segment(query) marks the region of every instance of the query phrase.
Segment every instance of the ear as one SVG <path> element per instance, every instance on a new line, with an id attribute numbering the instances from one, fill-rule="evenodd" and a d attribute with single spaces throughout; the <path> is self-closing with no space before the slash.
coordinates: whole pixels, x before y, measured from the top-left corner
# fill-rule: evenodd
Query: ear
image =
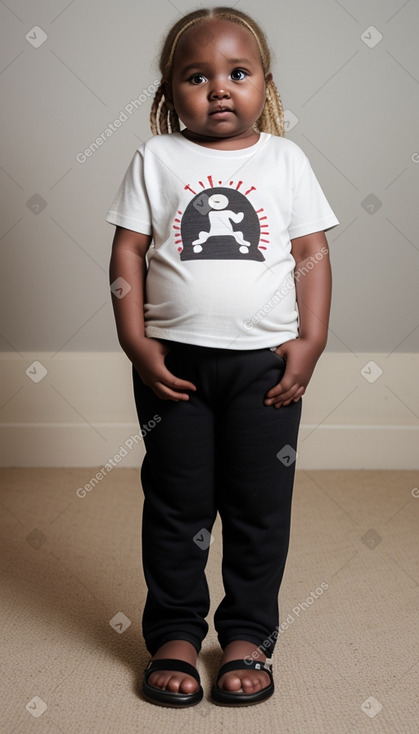
<path id="1" fill-rule="evenodd" d="M 171 110 L 175 109 L 174 108 L 173 99 L 171 90 L 171 86 L 169 82 L 164 82 L 163 87 L 163 91 L 165 98 L 167 107 Z"/>
<path id="2" fill-rule="evenodd" d="M 270 72 L 265 75 L 265 84 L 268 85 L 273 79 L 273 74 Z"/>

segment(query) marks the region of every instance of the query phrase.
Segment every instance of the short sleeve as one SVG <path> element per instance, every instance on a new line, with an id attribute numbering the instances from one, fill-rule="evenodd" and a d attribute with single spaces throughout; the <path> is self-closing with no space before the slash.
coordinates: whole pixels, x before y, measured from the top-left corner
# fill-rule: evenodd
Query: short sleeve
<path id="1" fill-rule="evenodd" d="M 146 189 L 144 173 L 144 158 L 142 149 L 138 149 L 135 153 L 130 163 L 105 219 L 109 223 L 116 225 L 141 233 L 149 235 L 152 234 L 152 225 L 150 205 Z"/>
<path id="2" fill-rule="evenodd" d="M 299 237 L 319 231 L 325 231 L 340 224 L 329 204 L 312 169 L 308 158 L 304 155 L 304 162 L 298 174 L 293 194 L 292 209 L 290 223 L 288 229 L 290 239 Z"/>

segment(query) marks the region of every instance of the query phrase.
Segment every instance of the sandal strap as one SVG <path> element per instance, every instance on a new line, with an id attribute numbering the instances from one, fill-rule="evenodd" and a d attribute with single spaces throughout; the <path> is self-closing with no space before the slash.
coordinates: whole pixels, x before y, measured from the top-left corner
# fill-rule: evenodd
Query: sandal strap
<path id="1" fill-rule="evenodd" d="M 193 677 L 200 685 L 200 677 L 196 668 L 191 664 L 185 661 L 177 659 L 159 659 L 155 660 L 150 660 L 144 672 L 147 680 L 149 676 L 153 672 L 161 670 L 170 670 L 184 673 Z"/>
<path id="2" fill-rule="evenodd" d="M 265 662 L 259 662 L 255 660 L 243 659 L 239 659 L 228 662 L 221 666 L 218 672 L 217 681 L 225 673 L 229 672 L 233 670 L 246 670 L 250 669 L 266 671 L 270 677 L 272 683 L 273 681 L 272 668 L 272 664 L 267 661 Z"/>

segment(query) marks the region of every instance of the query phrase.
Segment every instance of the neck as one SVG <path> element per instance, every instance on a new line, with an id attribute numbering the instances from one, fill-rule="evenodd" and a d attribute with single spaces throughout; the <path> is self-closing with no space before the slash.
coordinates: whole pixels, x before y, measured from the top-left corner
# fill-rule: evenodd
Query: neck
<path id="1" fill-rule="evenodd" d="M 223 150 L 232 150 L 245 148 L 253 145 L 260 139 L 260 133 L 251 128 L 245 132 L 237 135 L 224 138 L 200 135 L 193 132 L 186 128 L 185 128 L 180 132 L 185 138 L 195 143 L 205 147 Z"/>

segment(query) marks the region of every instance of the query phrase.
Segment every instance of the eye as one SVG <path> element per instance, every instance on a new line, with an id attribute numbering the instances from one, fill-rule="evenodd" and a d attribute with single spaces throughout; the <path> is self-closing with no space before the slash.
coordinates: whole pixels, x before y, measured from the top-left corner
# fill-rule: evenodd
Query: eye
<path id="1" fill-rule="evenodd" d="M 241 80 L 247 76 L 246 72 L 240 69 L 234 69 L 231 75 L 233 80 Z M 241 77 L 233 76 L 235 75 L 242 75 Z"/>
<path id="2" fill-rule="evenodd" d="M 196 73 L 190 77 L 188 81 L 189 81 L 193 84 L 199 84 L 202 82 L 199 80 L 205 80 L 205 78 L 202 74 L 198 73 Z"/>

